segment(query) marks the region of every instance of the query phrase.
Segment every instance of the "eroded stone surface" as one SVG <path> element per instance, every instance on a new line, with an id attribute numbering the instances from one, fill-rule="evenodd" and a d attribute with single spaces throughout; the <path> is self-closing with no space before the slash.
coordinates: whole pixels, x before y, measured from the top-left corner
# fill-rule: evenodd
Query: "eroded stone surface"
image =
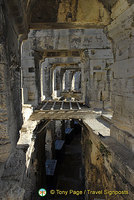
<path id="1" fill-rule="evenodd" d="M 134 171 L 134 166 L 132 162 L 134 155 L 128 149 L 121 145 L 114 139 L 109 135 L 110 131 L 108 127 L 109 123 L 104 120 L 100 118 L 100 122 L 95 117 L 90 120 L 86 119 L 83 121 L 86 126 L 88 130 L 83 129 L 84 133 L 82 138 L 83 148 L 83 161 L 86 167 L 85 175 L 86 177 L 86 188 L 89 188 L 90 190 L 94 190 L 123 191 L 128 191 L 126 195 L 116 195 L 116 199 L 133 199 L 133 191 L 134 187 L 133 177 L 132 179 Z M 105 197 L 99 195 L 98 198 L 103 198 Z M 105 198 L 109 199 L 109 195 L 106 195 Z M 87 199 L 94 196 L 89 195 Z M 102 128 L 103 125 L 106 128 Z M 97 121 L 97 123 L 94 122 Z"/>
<path id="2" fill-rule="evenodd" d="M 22 40 L 27 37 L 28 25 L 35 28 L 64 28 L 61 30 L 52 30 L 30 31 L 28 40 L 24 44 L 22 51 L 22 61 L 24 98 L 23 103 L 28 103 L 35 106 L 44 98 L 41 94 L 40 71 L 40 62 L 45 60 L 44 65 L 48 65 L 48 69 L 45 83 L 50 84 L 47 90 L 42 91 L 47 93 L 47 98 L 55 98 L 59 97 L 62 84 L 57 77 L 59 75 L 66 80 L 63 85 L 66 90 L 70 90 L 74 71 L 73 67 L 77 65 L 77 70 L 81 68 L 81 91 L 82 99 L 92 108 L 96 108 L 110 110 L 112 103 L 113 116 L 110 129 L 105 122 L 101 119 L 96 118 L 92 119 L 87 116 L 86 125 L 88 124 L 88 130 L 85 130 L 83 136 L 83 159 L 85 164 L 86 176 L 86 187 L 105 189 L 105 185 L 110 190 L 124 189 L 129 190 L 129 195 L 127 199 L 134 199 L 133 195 L 134 181 L 133 161 L 134 143 L 134 100 L 133 89 L 134 83 L 133 79 L 134 37 L 134 22 L 133 17 L 134 9 L 133 0 L 117 0 L 112 1 L 98 0 L 72 1 L 44 1 L 37 1 L 2 1 L 0 3 L 0 88 L 0 127 L 1 131 L 0 142 L 0 163 L 1 189 L 2 193 L 0 198 L 12 200 L 17 199 L 24 199 L 25 189 L 29 183 L 29 188 L 25 195 L 26 198 L 30 198 L 30 193 L 32 190 L 32 180 L 35 185 L 36 179 L 34 173 L 37 171 L 32 169 L 33 164 L 31 164 L 34 148 L 33 132 L 37 125 L 37 121 L 28 120 L 32 112 L 32 107 L 23 108 L 23 116 L 24 124 L 21 130 L 22 123 L 21 108 L 22 103 L 21 96 L 21 92 L 20 49 Z M 57 55 L 60 51 L 61 58 L 53 56 L 54 50 Z M 70 64 L 75 65 L 71 67 L 64 77 L 65 72 Z M 126 200 L 126 196 L 121 196 L 116 198 L 121 200 Z M 109 25 L 104 32 L 101 25 Z M 59 63 L 61 70 L 54 71 L 55 67 L 59 67 Z M 92 27 L 92 29 L 74 29 L 79 28 Z M 58 85 L 53 85 L 57 78 Z M 18 133 L 21 128 L 20 139 Z M 17 149 L 15 148 L 19 137 Z M 40 138 L 40 143 L 45 138 Z M 47 60 L 45 56 L 50 55 Z M 56 77 L 52 83 L 53 77 Z M 96 131 L 93 130 L 96 125 Z M 42 117 L 39 113 L 38 117 Z M 73 90 L 75 85 L 72 85 Z"/>
<path id="3" fill-rule="evenodd" d="M 134 107 L 133 100 L 134 102 L 133 87 L 133 79 L 134 71 L 132 65 L 133 67 L 133 47 L 134 49 L 133 42 L 133 19 L 134 5 L 133 5 L 121 14 L 112 22 L 110 26 L 108 26 L 108 32 L 113 41 L 113 45 L 115 54 L 115 62 L 112 66 L 113 73 L 112 96 L 112 105 L 114 113 L 113 114 L 113 124 L 114 124 L 111 128 L 111 135 L 117 139 L 120 143 L 126 146 L 132 151 L 133 151 L 134 147 L 133 136 L 134 128 L 133 123 L 134 125 Z"/>
<path id="4" fill-rule="evenodd" d="M 35 4 L 32 10 L 32 14 L 31 21 L 33 23 L 39 23 L 43 22 L 48 23 L 48 22 L 52 23 L 56 22 L 61 23 L 71 22 L 72 23 L 76 22 L 77 23 L 81 23 L 81 22 L 93 24 L 106 24 L 108 23 L 110 19 L 108 10 L 104 8 L 104 6 L 100 1 L 96 0 L 94 0 L 94 2 L 90 0 L 85 0 L 84 4 L 82 0 L 76 1 L 77 0 L 69 1 L 64 0 L 60 1 L 56 1 L 50 0 L 52 1 L 47 1 L 46 0 L 45 5 L 43 1 L 35 2 Z"/>

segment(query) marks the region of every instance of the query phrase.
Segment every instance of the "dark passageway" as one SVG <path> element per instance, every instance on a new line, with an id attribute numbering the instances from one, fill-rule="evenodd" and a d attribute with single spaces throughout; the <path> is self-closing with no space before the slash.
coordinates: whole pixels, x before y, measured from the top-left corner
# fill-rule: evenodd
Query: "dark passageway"
<path id="1" fill-rule="evenodd" d="M 71 190 L 80 191 L 84 189 L 84 185 L 82 170 L 82 163 L 81 150 L 82 152 L 81 145 L 81 136 L 80 132 L 77 132 L 77 128 L 74 128 L 73 135 L 74 133 L 73 138 L 69 145 L 65 145 L 65 154 L 63 162 L 59 165 L 58 170 L 57 185 L 57 189 L 59 189 L 62 191 L 67 191 Z M 81 195 L 79 196 L 71 194 L 65 197 L 64 195 L 60 196 L 58 194 L 56 199 L 78 199 L 83 199 Z"/>
<path id="2" fill-rule="evenodd" d="M 36 199 L 45 199 L 49 200 L 53 199 L 57 200 L 62 199 L 70 200 L 74 200 L 78 199 L 81 200 L 85 199 L 83 194 L 78 194 L 79 191 L 84 191 L 84 170 L 82 164 L 82 156 L 81 137 L 81 126 L 76 121 L 72 123 L 71 122 L 71 127 L 72 128 L 65 128 L 65 132 L 66 132 L 64 138 L 65 138 L 65 142 L 63 147 L 61 151 L 57 153 L 56 152 L 51 161 L 55 161 L 54 159 L 56 159 L 56 166 L 53 176 L 47 176 L 47 172 L 45 169 L 45 164 L 43 169 L 44 173 L 44 176 L 42 172 L 42 178 L 40 175 L 39 179 L 42 179 L 42 180 L 39 182 L 43 184 L 38 187 L 40 187 L 45 188 L 47 191 L 47 195 L 44 197 L 39 197 L 37 193 L 38 192 L 35 192 L 37 196 L 36 195 Z M 43 181 L 43 176 L 46 180 L 46 183 Z M 77 194 L 74 194 L 74 191 L 78 191 Z M 55 194 L 51 194 L 52 192 L 53 190 Z M 31 198 L 34 200 L 35 196 Z M 66 120 L 66 123 L 70 123 L 69 121 L 67 122 Z M 68 130 L 70 129 L 70 134 Z"/>

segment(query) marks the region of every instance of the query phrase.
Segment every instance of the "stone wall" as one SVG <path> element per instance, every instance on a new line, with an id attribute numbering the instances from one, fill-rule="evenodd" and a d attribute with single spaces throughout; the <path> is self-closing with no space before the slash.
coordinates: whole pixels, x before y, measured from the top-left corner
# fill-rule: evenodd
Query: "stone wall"
<path id="1" fill-rule="evenodd" d="M 35 22 L 35 26 L 37 22 L 38 23 L 40 24 L 40 30 L 41 28 L 42 22 L 48 23 L 46 27 L 51 27 L 57 24 L 57 23 L 61 23 L 64 27 L 66 23 L 69 23 L 72 25 L 71 23 L 75 23 L 75 26 L 81 24 L 87 24 L 85 23 L 100 25 L 106 25 L 109 23 L 110 19 L 110 13 L 108 9 L 106 9 L 105 4 L 106 6 L 113 3 L 106 3 L 105 1 L 99 0 L 93 0 L 95 1 L 89 0 L 85 0 L 83 4 L 83 0 L 76 0 L 70 1 L 72 0 L 66 1 L 67 0 L 58 1 L 50 0 L 45 2 L 45 3 L 40 0 L 38 2 L 34 1 L 32 8 L 31 23 L 31 27 L 33 27 Z M 113 0 L 109 0 L 110 2 Z"/>
<path id="2" fill-rule="evenodd" d="M 108 27 L 107 32 L 109 36 L 113 41 L 113 48 L 115 61 L 112 67 L 113 74 L 112 95 L 112 108 L 114 112 L 113 115 L 113 124 L 111 128 L 111 135 L 115 138 L 122 144 L 126 146 L 134 153 L 134 96 L 134 69 L 133 65 L 134 61 L 134 19 L 133 21 L 134 6 L 133 4 L 130 8 L 125 0 L 125 4 L 121 4 L 121 0 L 112 11 L 112 15 L 113 21 Z M 117 12 L 118 13 L 114 13 L 116 8 Z M 119 15 L 117 18 L 117 14 Z"/>
<path id="3" fill-rule="evenodd" d="M 9 23 L 7 7 L 2 0 L 0 3 L 0 37 L 1 35 L 0 44 L 0 69 L 1 67 L 0 74 L 0 111 L 1 109 L 0 116 L 1 120 L 0 123 L 0 127 L 2 131 L 1 133 L 2 133 L 0 140 L 1 147 L 0 152 L 1 163 L 5 161 L 8 157 L 11 151 L 15 148 L 19 135 L 19 131 L 21 127 L 22 123 L 21 108 L 21 81 L 20 83 L 21 78 L 20 61 L 20 49 L 17 32 L 15 32 L 14 25 L 12 21 Z"/>
<path id="4" fill-rule="evenodd" d="M 110 83 L 112 79 L 112 75 L 110 71 L 111 70 L 110 66 L 113 62 L 113 54 L 111 50 L 112 46 L 111 42 L 106 36 L 103 29 L 74 29 L 60 30 L 50 30 L 30 31 L 28 39 L 26 42 L 24 42 L 22 54 L 22 67 L 24 71 L 23 79 L 24 85 L 24 97 L 26 103 L 30 103 L 28 100 L 28 92 L 27 87 L 36 97 L 34 98 L 35 102 L 37 98 L 37 90 L 39 90 L 35 84 L 36 80 L 34 69 L 33 67 L 33 73 L 29 73 L 28 68 L 34 66 L 33 51 L 37 52 L 42 55 L 44 54 L 45 61 L 43 65 L 46 67 L 50 67 L 57 62 L 58 63 L 64 62 L 65 64 L 73 62 L 78 64 L 81 69 L 81 91 L 83 96 L 83 100 L 92 107 L 97 107 L 101 108 L 103 107 L 106 109 L 110 107 L 111 94 L 110 96 L 111 87 Z M 68 59 L 64 54 L 61 58 L 57 56 L 48 57 L 50 58 L 45 57 L 47 51 L 55 51 L 72 50 L 76 50 L 80 52 L 80 57 L 74 55 Z M 51 86 L 52 77 L 48 74 L 46 76 Z M 52 94 L 47 94 L 50 98 Z M 68 87 L 65 83 L 65 88 L 69 88 Z M 53 91 L 45 91 L 50 93 Z M 31 104 L 33 103 L 31 100 Z"/>
<path id="5" fill-rule="evenodd" d="M 6 160 L 10 153 L 11 147 L 11 143 L 9 138 L 8 129 L 8 117 L 7 100 L 7 86 L 6 82 L 7 78 L 7 69 L 6 71 L 7 66 L 6 49 L 5 51 L 6 43 L 6 39 L 4 36 L 3 38 L 4 32 L 5 23 L 4 12 L 2 8 L 2 6 L 0 3 L 0 12 L 1 10 L 0 19 L 0 35 L 2 39 L 0 41 L 0 111 L 1 109 L 0 116 L 0 120 L 1 118 L 0 125 L 1 132 L 0 145 L 1 143 L 0 153 L 1 163 L 5 161 L 7 161 Z"/>
<path id="6" fill-rule="evenodd" d="M 112 78 L 113 80 L 111 69 L 111 65 L 113 62 L 113 55 L 111 49 L 91 49 L 93 50 L 89 50 L 88 53 L 90 61 L 90 76 L 88 77 L 87 84 L 87 88 L 86 88 L 88 96 L 90 103 L 91 106 L 97 108 L 109 109 L 111 106 L 111 88 Z"/>
<path id="7" fill-rule="evenodd" d="M 22 82 L 23 94 L 23 98 L 24 104 L 29 104 L 34 105 L 34 106 L 38 104 L 38 88 L 36 83 L 37 81 L 37 73 L 36 75 L 37 70 L 36 69 L 37 67 L 35 62 L 34 51 L 32 51 L 31 47 L 29 42 L 25 41 L 24 41 L 22 45 L 22 54 L 21 58 L 22 74 L 23 79 Z"/>
<path id="8" fill-rule="evenodd" d="M 100 194 L 96 195 L 86 193 L 86 199 L 93 198 L 104 199 L 109 200 L 107 199 L 126 200 L 126 199 L 130 200 L 134 198 L 134 187 L 133 176 L 134 172 L 132 162 L 131 162 L 133 158 L 133 154 L 129 152 L 127 148 L 125 148 L 121 145 L 114 139 L 110 135 L 109 123 L 105 121 L 98 117 L 95 119 L 91 118 L 83 121 L 87 128 L 84 127 L 82 133 L 82 144 L 83 162 L 83 166 L 85 166 L 85 186 L 87 190 L 96 191 L 102 191 Z M 107 193 L 111 191 L 122 191 L 122 194 L 114 195 L 116 194 L 110 195 Z"/>

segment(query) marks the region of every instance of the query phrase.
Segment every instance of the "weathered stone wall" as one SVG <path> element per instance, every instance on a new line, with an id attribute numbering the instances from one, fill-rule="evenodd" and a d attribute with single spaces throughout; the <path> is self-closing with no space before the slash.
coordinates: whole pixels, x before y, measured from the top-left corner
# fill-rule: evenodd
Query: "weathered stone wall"
<path id="1" fill-rule="evenodd" d="M 19 135 L 19 131 L 21 127 L 22 123 L 21 108 L 21 86 L 20 77 L 21 79 L 20 72 L 20 56 L 19 51 L 20 53 L 18 37 L 13 27 L 15 26 L 12 22 L 12 18 L 11 17 L 11 22 L 9 23 L 7 7 L 3 1 L 0 1 L 0 38 L 1 36 L 0 43 L 0 69 L 1 67 L 0 74 L 0 88 L 1 86 L 0 93 L 0 120 L 1 118 L 0 125 L 1 132 L 2 134 L 0 140 L 1 147 L 0 150 L 0 159 L 1 164 L 2 162 L 6 161 L 11 151 L 15 148 Z"/>
<path id="2" fill-rule="evenodd" d="M 90 194 L 86 194 L 86 199 L 93 198 L 104 199 L 108 200 L 109 199 L 126 200 L 126 199 L 130 200 L 134 198 L 133 196 L 134 192 L 133 174 L 134 172 L 131 160 L 133 159 L 133 155 L 127 149 L 123 147 L 110 136 L 107 136 L 110 132 L 108 123 L 100 118 L 99 122 L 98 124 L 98 119 L 86 119 L 85 123 L 87 128 L 83 128 L 82 135 L 82 144 L 83 162 L 83 166 L 85 166 L 85 186 L 87 190 L 98 191 L 102 190 L 102 194 L 94 195 Z M 126 191 L 126 194 L 112 195 L 105 195 L 107 191 Z"/>
<path id="3" fill-rule="evenodd" d="M 37 76 L 36 72 L 37 72 L 36 68 L 37 68 L 35 61 L 34 55 L 34 51 L 32 51 L 30 43 L 26 41 L 24 41 L 22 47 L 22 54 L 21 58 L 22 74 L 23 79 L 22 81 L 23 85 L 22 83 L 23 92 L 24 104 L 28 104 L 37 105 L 38 103 L 38 88 L 36 83 L 37 81 Z"/>
<path id="4" fill-rule="evenodd" d="M 0 111 L 1 109 L 0 116 L 0 120 L 1 118 L 0 125 L 1 132 L 0 145 L 1 143 L 0 153 L 1 163 L 5 161 L 7 161 L 6 160 L 10 153 L 11 147 L 11 145 L 8 132 L 8 118 L 7 101 L 7 87 L 6 83 L 7 77 L 6 71 L 7 65 L 7 60 L 5 46 L 6 48 L 6 39 L 4 36 L 3 38 L 4 32 L 5 23 L 4 12 L 2 8 L 2 6 L 0 3 L 0 34 L 1 38 L 0 43 Z"/>
<path id="5" fill-rule="evenodd" d="M 123 5 L 120 0 L 114 9 L 113 7 L 112 14 L 113 22 L 108 27 L 108 33 L 109 37 L 113 40 L 113 47 L 115 62 L 112 66 L 113 75 L 112 94 L 112 108 L 114 112 L 113 115 L 113 124 L 111 128 L 111 135 L 115 138 L 122 144 L 128 147 L 132 151 L 134 152 L 134 96 L 134 70 L 133 66 L 134 60 L 134 19 L 133 21 L 134 6 L 133 4 L 130 8 L 125 0 Z"/>
<path id="6" fill-rule="evenodd" d="M 79 62 L 79 65 L 82 70 L 81 73 L 81 91 L 83 96 L 83 100 L 89 105 L 93 107 L 97 107 L 102 108 L 102 107 L 109 108 L 110 106 L 110 93 L 111 87 L 110 82 L 112 78 L 109 74 L 110 66 L 113 62 L 113 54 L 111 50 L 112 46 L 110 41 L 106 36 L 102 29 L 87 29 L 81 30 L 76 29 L 65 30 L 48 30 L 34 31 L 30 31 L 28 39 L 23 45 L 22 66 L 25 69 L 26 73 L 24 71 L 24 89 L 25 99 L 28 99 L 28 94 L 27 88 L 31 88 L 30 90 L 34 91 L 35 96 L 37 93 L 37 88 L 35 85 L 35 72 L 31 73 L 33 74 L 32 80 L 33 78 L 34 80 L 30 82 L 31 78 L 27 70 L 27 63 L 30 63 L 31 66 L 34 65 L 31 61 L 31 58 L 33 61 L 32 55 L 28 56 L 28 52 L 33 52 L 33 50 L 39 52 L 43 55 L 44 52 L 48 50 L 50 51 L 53 50 L 57 51 L 61 50 L 73 50 L 78 49 L 81 53 L 80 57 L 66 58 L 64 54 L 62 58 L 55 57 L 49 58 L 45 58 L 44 66 L 47 67 L 51 66 L 57 62 L 63 62 L 65 63 L 72 62 L 76 63 Z M 46 77 L 50 84 L 46 92 L 51 93 L 50 88 L 52 79 L 52 75 L 47 74 Z M 71 87 L 65 84 L 66 89 Z M 85 51 L 84 56 L 82 56 L 83 49 Z M 28 83 L 26 80 L 25 76 L 27 76 Z M 51 97 L 51 94 L 46 94 L 50 97 Z M 69 85 L 71 82 L 69 80 Z M 44 88 L 46 87 L 44 84 Z"/>
<path id="7" fill-rule="evenodd" d="M 94 49 L 88 51 L 90 62 L 90 76 L 87 81 L 87 87 L 86 89 L 89 94 L 90 105 L 92 105 L 92 107 L 101 108 L 107 109 L 111 107 L 111 89 L 112 77 L 112 73 L 110 73 L 111 69 L 111 65 L 113 62 L 113 57 L 112 53 L 110 49 Z"/>
<path id="8" fill-rule="evenodd" d="M 78 49 L 76 50 L 83 49 L 106 49 L 104 48 L 109 49 L 111 48 L 111 44 L 110 40 L 108 40 L 105 34 L 102 29 L 59 29 L 61 30 L 55 29 L 48 29 L 44 30 L 31 30 L 28 37 L 29 44 L 31 45 L 31 48 L 36 47 L 36 49 L 40 51 L 49 50 L 71 50 Z M 35 43 L 33 43 L 33 38 L 34 40 Z"/>
<path id="9" fill-rule="evenodd" d="M 56 24 L 56 22 L 61 23 L 62 23 L 63 27 L 64 27 L 66 22 L 67 23 L 74 22 L 76 25 L 89 23 L 89 24 L 104 25 L 108 24 L 110 20 L 110 14 L 109 10 L 104 7 L 106 3 L 105 4 L 105 1 L 97 0 L 91 1 L 93 0 L 85 0 L 83 4 L 82 0 L 68 0 L 57 1 L 51 0 L 44 2 L 40 0 L 39 1 L 34 3 L 33 8 L 32 6 L 31 26 L 33 25 L 34 27 L 34 23 L 40 23 L 40 30 L 41 28 L 41 24 L 42 22 Z M 111 4 L 109 3 L 107 3 L 107 4 Z"/>

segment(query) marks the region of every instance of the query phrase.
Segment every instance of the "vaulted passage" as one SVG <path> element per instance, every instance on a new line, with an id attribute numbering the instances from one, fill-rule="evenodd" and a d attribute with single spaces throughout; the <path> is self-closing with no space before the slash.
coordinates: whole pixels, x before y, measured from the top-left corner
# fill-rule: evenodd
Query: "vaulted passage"
<path id="1" fill-rule="evenodd" d="M 133 0 L 55 0 L 36 0 L 14 1 L 0 0 L 0 134 L 0 200 L 25 200 L 46 199 L 50 200 L 71 199 L 87 200 L 92 199 L 103 199 L 130 200 L 134 199 L 134 86 L 134 4 Z M 38 189 L 46 189 L 47 195 L 43 198 L 44 193 Z M 51 189 L 55 194 L 50 193 Z M 65 197 L 65 190 L 68 194 Z"/>

